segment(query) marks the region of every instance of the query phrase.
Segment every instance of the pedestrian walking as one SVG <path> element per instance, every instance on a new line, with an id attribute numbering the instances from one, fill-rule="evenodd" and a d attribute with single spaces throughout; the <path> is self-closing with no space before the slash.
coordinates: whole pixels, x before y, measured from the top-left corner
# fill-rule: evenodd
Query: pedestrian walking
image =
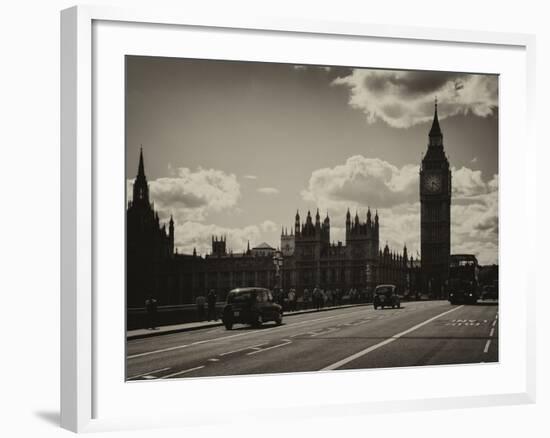
<path id="1" fill-rule="evenodd" d="M 216 305 L 217 297 L 215 292 L 214 289 L 211 289 L 207 297 L 208 311 L 208 321 L 215 320 L 217 320 L 216 309 Z"/>
<path id="2" fill-rule="evenodd" d="M 155 330 L 157 323 L 157 300 L 151 295 L 145 302 L 145 306 L 147 314 L 148 329 Z"/>
<path id="3" fill-rule="evenodd" d="M 200 321 L 204 321 L 205 317 L 205 311 L 206 299 L 203 295 L 199 295 L 196 299 L 197 315 L 197 320 Z"/>

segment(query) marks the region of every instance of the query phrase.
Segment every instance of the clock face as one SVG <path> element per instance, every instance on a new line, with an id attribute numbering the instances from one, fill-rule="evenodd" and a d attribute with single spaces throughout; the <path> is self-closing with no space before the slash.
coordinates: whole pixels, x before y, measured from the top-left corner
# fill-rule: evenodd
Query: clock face
<path id="1" fill-rule="evenodd" d="M 439 192 L 441 189 L 442 182 L 441 181 L 441 177 L 438 175 L 427 175 L 424 181 L 424 186 L 427 191 L 434 193 Z"/>

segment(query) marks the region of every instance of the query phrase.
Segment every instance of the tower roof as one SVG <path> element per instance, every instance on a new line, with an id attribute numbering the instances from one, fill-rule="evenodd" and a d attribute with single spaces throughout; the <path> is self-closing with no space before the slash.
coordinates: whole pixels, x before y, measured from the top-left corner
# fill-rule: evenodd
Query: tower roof
<path id="1" fill-rule="evenodd" d="M 436 97 L 435 101 L 434 120 L 433 118 L 432 126 L 429 133 L 429 137 L 435 137 L 442 136 L 441 128 L 440 127 L 438 117 L 437 107 L 438 107 L 437 99 Z"/>
<path id="2" fill-rule="evenodd" d="M 143 149 L 144 148 L 140 147 L 140 155 L 138 169 L 138 176 L 140 176 L 145 177 L 144 166 L 143 153 Z"/>

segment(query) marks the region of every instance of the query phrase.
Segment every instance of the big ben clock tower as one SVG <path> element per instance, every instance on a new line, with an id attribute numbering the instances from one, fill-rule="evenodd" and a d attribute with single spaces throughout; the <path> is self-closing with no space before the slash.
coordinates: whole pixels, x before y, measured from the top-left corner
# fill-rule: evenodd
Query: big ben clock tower
<path id="1" fill-rule="evenodd" d="M 420 173 L 421 230 L 421 265 L 424 291 L 436 298 L 446 298 L 446 292 L 444 286 L 449 274 L 450 244 L 451 180 L 451 173 L 448 160 L 443 147 L 443 135 L 439 125 L 436 100 L 434 117 L 431 129 L 429 133 L 429 141 L 428 148 L 422 161 Z"/>

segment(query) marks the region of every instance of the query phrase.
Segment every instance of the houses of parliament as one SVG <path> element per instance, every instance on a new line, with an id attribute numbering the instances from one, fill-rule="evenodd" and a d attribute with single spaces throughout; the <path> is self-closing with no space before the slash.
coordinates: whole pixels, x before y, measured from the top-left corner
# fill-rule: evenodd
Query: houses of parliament
<path id="1" fill-rule="evenodd" d="M 331 242 L 330 233 L 331 221 L 328 213 L 322 220 L 318 209 L 314 217 L 309 210 L 304 218 L 296 211 L 293 228 L 281 230 L 280 251 L 264 243 L 235 252 L 226 247 L 226 236 L 212 236 L 210 254 L 204 255 L 178 253 L 174 245 L 174 222 L 172 218 L 165 224 L 161 224 L 150 197 L 142 150 L 139 158 L 138 171 L 133 186 L 133 197 L 127 207 L 127 307 L 141 307 L 146 299 L 153 296 L 163 305 L 177 305 L 195 302 L 195 298 L 213 289 L 221 300 L 232 288 L 253 286 L 270 288 L 295 289 L 298 296 L 316 287 L 347 292 L 350 288 L 371 293 L 377 284 L 391 283 L 397 285 L 401 292 L 414 294 L 427 289 L 436 297 L 442 293 L 442 287 L 448 275 L 450 251 L 450 224 L 451 172 L 443 147 L 443 137 L 439 124 L 436 104 L 428 146 L 420 171 L 421 228 L 421 260 L 415 260 L 408 255 L 406 245 L 399 251 L 391 250 L 386 243 L 382 249 L 380 243 L 380 218 L 377 211 L 371 212 L 370 207 L 362 218 L 348 210 L 345 219 L 345 242 Z M 280 268 L 275 265 L 275 258 L 280 260 Z"/>

